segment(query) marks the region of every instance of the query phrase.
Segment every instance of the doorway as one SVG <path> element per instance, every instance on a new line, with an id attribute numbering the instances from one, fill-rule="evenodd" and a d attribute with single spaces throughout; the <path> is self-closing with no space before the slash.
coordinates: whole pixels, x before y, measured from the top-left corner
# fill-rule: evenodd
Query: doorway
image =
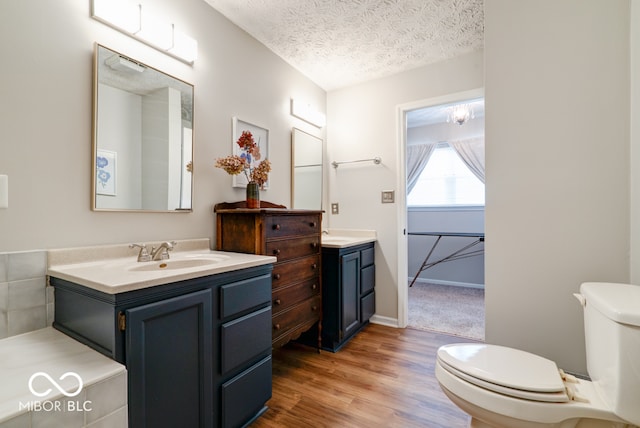
<path id="1" fill-rule="evenodd" d="M 405 187 L 408 191 L 402 204 L 405 234 L 399 243 L 399 264 L 406 266 L 405 275 L 399 277 L 399 324 L 412 328 L 432 330 L 478 340 L 484 340 L 484 100 L 482 91 L 478 90 L 427 100 L 399 108 L 402 127 L 400 148 L 404 165 Z M 400 278 L 407 278 L 405 290 L 401 290 L 403 282 Z"/>

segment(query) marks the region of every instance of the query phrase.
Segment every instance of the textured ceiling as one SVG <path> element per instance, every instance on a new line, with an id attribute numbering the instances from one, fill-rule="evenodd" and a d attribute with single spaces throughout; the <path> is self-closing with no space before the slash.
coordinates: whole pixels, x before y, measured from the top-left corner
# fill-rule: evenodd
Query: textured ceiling
<path id="1" fill-rule="evenodd" d="M 262 43 L 325 90 L 331 90 L 394 74 L 483 49 L 483 0 L 204 0 L 210 5 Z"/>

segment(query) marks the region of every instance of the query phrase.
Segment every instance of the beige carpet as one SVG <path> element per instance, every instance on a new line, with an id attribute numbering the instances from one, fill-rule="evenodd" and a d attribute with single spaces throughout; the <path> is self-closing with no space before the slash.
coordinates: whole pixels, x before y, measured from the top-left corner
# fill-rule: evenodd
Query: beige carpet
<path id="1" fill-rule="evenodd" d="M 409 290 L 408 319 L 408 327 L 423 330 L 429 330 L 477 340 L 484 340 L 484 289 L 421 283 L 416 282 Z"/>

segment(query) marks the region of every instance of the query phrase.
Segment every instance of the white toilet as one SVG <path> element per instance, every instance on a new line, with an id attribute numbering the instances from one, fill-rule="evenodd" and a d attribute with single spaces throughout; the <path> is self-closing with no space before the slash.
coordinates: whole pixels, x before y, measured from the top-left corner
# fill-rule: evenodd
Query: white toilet
<path id="1" fill-rule="evenodd" d="M 472 416 L 470 427 L 520 428 L 539 427 L 607 427 L 616 428 L 640 426 L 640 286 L 610 283 L 583 283 L 577 296 L 584 307 L 584 314 L 587 368 L 591 381 L 577 379 L 560 371 L 554 362 L 530 353 L 510 348 L 485 344 L 455 344 L 442 346 L 437 352 L 436 376 L 443 391 L 457 406 Z"/>

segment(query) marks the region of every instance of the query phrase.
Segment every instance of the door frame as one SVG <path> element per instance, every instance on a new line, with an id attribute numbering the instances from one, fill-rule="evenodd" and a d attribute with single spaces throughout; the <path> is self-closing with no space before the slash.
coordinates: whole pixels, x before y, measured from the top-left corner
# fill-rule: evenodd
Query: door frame
<path id="1" fill-rule="evenodd" d="M 397 323 L 399 328 L 405 328 L 408 323 L 408 243 L 406 232 L 407 224 L 407 213 L 406 190 L 407 186 L 406 173 L 406 151 L 407 141 L 406 116 L 407 112 L 421 108 L 425 108 L 477 98 L 485 97 L 484 87 L 421 100 L 398 105 L 396 109 L 397 153 L 397 190 L 397 222 L 398 226 L 397 233 L 397 288 L 398 294 Z"/>

